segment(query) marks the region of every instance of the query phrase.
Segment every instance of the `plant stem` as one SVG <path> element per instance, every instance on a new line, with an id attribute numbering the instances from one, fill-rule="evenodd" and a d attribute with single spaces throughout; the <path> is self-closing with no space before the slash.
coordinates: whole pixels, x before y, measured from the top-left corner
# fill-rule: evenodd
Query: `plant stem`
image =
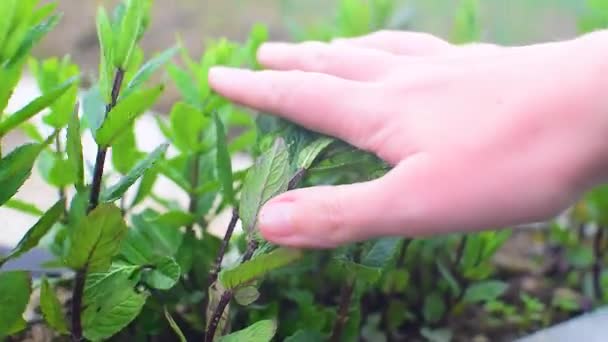
<path id="1" fill-rule="evenodd" d="M 76 271 L 74 288 L 72 298 L 72 314 L 71 321 L 72 325 L 71 329 L 72 341 L 79 342 L 83 340 L 82 333 L 82 324 L 81 320 L 82 302 L 87 271 L 87 266 Z M 98 146 L 98 149 L 94 169 L 93 180 L 91 186 L 91 190 L 87 212 L 89 213 L 96 208 L 99 202 L 106 154 L 107 154 L 107 147 L 102 146 Z M 120 92 L 124 77 L 124 71 L 119 67 L 116 71 L 111 94 L 111 103 L 106 106 L 105 118 L 108 114 L 116 105 Z"/>
<path id="2" fill-rule="evenodd" d="M 215 262 L 214 267 L 209 277 L 209 285 L 213 284 L 217 279 L 218 274 L 221 270 L 221 265 L 228 246 L 239 218 L 238 209 L 234 208 L 232 212 L 232 216 L 223 239 L 217 256 Z"/>
<path id="3" fill-rule="evenodd" d="M 88 210 L 89 212 L 95 209 L 99 202 L 105 162 L 108 146 L 98 146 L 93 176 L 93 181 L 91 187 L 91 191 Z M 111 96 L 111 103 L 106 106 L 106 110 L 105 117 L 115 107 L 117 102 L 124 76 L 124 70 L 119 68 L 116 72 L 113 84 Z"/>
<path id="4" fill-rule="evenodd" d="M 593 243 L 594 259 L 594 263 L 592 268 L 592 272 L 594 293 L 596 300 L 601 301 L 603 298 L 603 292 L 601 284 L 601 277 L 603 253 L 602 245 L 604 233 L 605 228 L 600 226 L 595 234 Z"/>
<path id="5" fill-rule="evenodd" d="M 215 331 L 216 333 L 217 328 L 225 309 L 231 300 L 233 295 L 233 291 L 227 290 L 222 295 L 218 304 L 210 321 L 205 337 L 205 342 L 212 342 L 215 336 Z"/>
<path id="6" fill-rule="evenodd" d="M 352 301 L 352 297 L 354 290 L 355 284 L 355 280 L 353 279 L 343 286 L 341 290 L 340 298 L 339 303 L 338 316 L 336 320 L 332 330 L 332 334 L 329 340 L 332 342 L 338 342 L 342 341 L 342 336 L 347 322 L 349 317 L 350 306 Z"/>

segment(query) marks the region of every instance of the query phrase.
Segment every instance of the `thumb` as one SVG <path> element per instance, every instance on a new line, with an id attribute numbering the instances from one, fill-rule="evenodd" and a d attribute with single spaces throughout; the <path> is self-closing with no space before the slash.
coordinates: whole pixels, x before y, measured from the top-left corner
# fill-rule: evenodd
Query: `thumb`
<path id="1" fill-rule="evenodd" d="M 294 190 L 281 195 L 269 201 L 262 209 L 259 216 L 259 227 L 262 234 L 266 239 L 276 244 L 306 248 L 328 248 L 385 235 L 400 235 L 405 233 L 398 229 L 403 227 L 407 210 L 403 210 L 407 196 L 402 196 L 404 185 L 400 164 L 385 176 L 376 180 L 348 185 L 312 187 Z"/>

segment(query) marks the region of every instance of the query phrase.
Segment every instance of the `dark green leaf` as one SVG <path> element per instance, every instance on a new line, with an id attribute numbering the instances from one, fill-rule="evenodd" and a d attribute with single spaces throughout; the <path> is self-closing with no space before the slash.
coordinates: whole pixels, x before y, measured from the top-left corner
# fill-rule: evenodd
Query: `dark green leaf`
<path id="1" fill-rule="evenodd" d="M 36 216 L 40 216 L 45 213 L 35 205 L 15 198 L 13 198 L 4 203 L 4 207 L 19 211 L 28 214 Z"/>
<path id="2" fill-rule="evenodd" d="M 7 201 L 13 196 L 29 177 L 35 161 L 42 148 L 40 144 L 26 144 L 18 147 L 9 154 L 0 160 L 0 205 L 4 204 Z"/>
<path id="3" fill-rule="evenodd" d="M 156 87 L 135 92 L 128 97 L 122 100 L 108 113 L 107 117 L 96 132 L 95 137 L 98 144 L 102 146 L 108 146 L 112 144 L 113 140 L 117 138 L 138 116 L 142 114 L 154 104 L 165 88 L 161 85 Z"/>
<path id="4" fill-rule="evenodd" d="M 142 276 L 142 280 L 150 287 L 161 290 L 167 290 L 173 287 L 177 282 L 182 274 L 179 266 L 173 258 L 169 257 L 161 257 L 149 266 L 152 270 L 145 272 Z"/>
<path id="5" fill-rule="evenodd" d="M 44 109 L 48 107 L 66 92 L 69 90 L 76 80 L 75 78 L 69 80 L 55 89 L 37 98 L 21 109 L 0 122 L 0 136 L 3 136 L 20 124 L 26 121 Z"/>
<path id="6" fill-rule="evenodd" d="M 439 329 L 432 329 L 425 327 L 420 330 L 420 334 L 425 338 L 426 338 L 428 342 L 448 342 L 452 341 L 453 334 L 451 330 L 447 328 Z"/>
<path id="7" fill-rule="evenodd" d="M 180 50 L 176 47 L 174 47 L 164 51 L 144 64 L 134 76 L 128 84 L 127 87 L 123 93 L 122 96 L 126 97 L 133 91 L 135 90 L 150 78 L 153 73 L 155 72 L 165 64 L 172 59 L 172 57 Z"/>
<path id="8" fill-rule="evenodd" d="M 163 144 L 158 147 L 145 158 L 136 164 L 134 168 L 131 170 L 115 184 L 104 191 L 102 195 L 102 200 L 105 202 L 111 202 L 116 200 L 123 196 L 126 191 L 141 177 L 143 176 L 145 172 L 154 166 L 163 156 L 169 145 L 167 144 Z"/>
<path id="9" fill-rule="evenodd" d="M 214 117 L 216 128 L 216 136 L 217 140 L 216 144 L 217 152 L 217 169 L 218 177 L 221 181 L 224 198 L 225 201 L 230 204 L 235 204 L 233 184 L 231 158 L 227 146 L 227 140 L 224 126 L 218 115 L 216 113 Z"/>
<path id="10" fill-rule="evenodd" d="M 16 325 L 24 319 L 22 317 L 30 298 L 31 290 L 31 279 L 29 274 L 24 271 L 9 271 L 0 273 L 0 308 L 0 336 L 3 336 L 14 331 Z"/>
<path id="11" fill-rule="evenodd" d="M 283 140 L 278 139 L 275 143 L 256 163 L 249 171 L 246 177 L 241 194 L 239 213 L 243 223 L 244 230 L 251 234 L 255 230 L 258 212 L 261 208 L 268 200 L 286 190 L 289 179 L 289 157 L 287 149 Z"/>
<path id="12" fill-rule="evenodd" d="M 288 337 L 283 341 L 286 342 L 306 342 L 319 341 L 323 341 L 327 338 L 324 335 L 317 331 L 309 330 L 300 330 L 293 334 L 292 336 Z"/>
<path id="13" fill-rule="evenodd" d="M 46 278 L 42 279 L 40 293 L 40 307 L 45 320 L 51 328 L 62 334 L 67 334 L 68 330 L 64 315 L 62 311 L 62 306 L 57 297 L 53 289 Z"/>
<path id="14" fill-rule="evenodd" d="M 454 296 L 458 296 L 459 295 L 461 290 L 460 286 L 454 277 L 449 269 L 439 260 L 436 261 L 439 270 L 444 279 L 446 280 Z"/>
<path id="15" fill-rule="evenodd" d="M 301 258 L 303 253 L 299 250 L 283 248 L 279 248 L 269 253 L 258 256 L 251 260 L 245 262 L 231 269 L 225 269 L 220 273 L 219 278 L 223 286 L 227 289 L 233 289 L 245 284 L 262 276 L 271 271 L 285 266 Z"/>
<path id="16" fill-rule="evenodd" d="M 121 210 L 117 207 L 111 204 L 101 204 L 84 219 L 83 219 L 78 228 L 71 231 L 70 238 L 70 247 L 67 255 L 65 259 L 66 264 L 73 269 L 80 269 L 85 267 L 91 272 L 102 272 L 106 270 L 110 267 L 112 257 L 118 253 L 122 240 L 127 232 L 127 227 L 122 216 Z"/>
<path id="17" fill-rule="evenodd" d="M 22 255 L 38 245 L 39 241 L 45 236 L 62 215 L 64 211 L 64 206 L 63 201 L 60 200 L 43 215 L 34 226 L 32 226 L 11 252 L 5 257 L 0 259 L 0 267 L 7 261 L 18 257 Z"/>
<path id="18" fill-rule="evenodd" d="M 481 302 L 485 302 L 494 300 L 500 297 L 507 290 L 508 286 L 505 282 L 499 281 L 486 281 L 482 282 L 476 283 L 468 287 L 463 298 L 463 302 L 472 304 Z"/>
<path id="19" fill-rule="evenodd" d="M 178 211 L 171 211 L 166 213 L 159 215 L 157 217 L 149 219 L 149 223 L 150 222 L 170 227 L 177 228 L 183 227 L 194 223 L 196 219 L 194 215 L 186 212 Z"/>
<path id="20" fill-rule="evenodd" d="M 264 321 L 259 321 L 244 329 L 230 334 L 222 337 L 217 340 L 220 342 L 239 342 L 243 341 L 258 342 L 270 342 L 276 333 L 277 325 L 274 320 L 262 320 Z"/>
<path id="21" fill-rule="evenodd" d="M 381 268 L 385 267 L 393 258 L 399 247 L 401 245 L 402 239 L 396 238 L 381 238 L 374 242 L 370 250 L 362 257 L 361 262 L 362 265 L 370 267 Z"/>
<path id="22" fill-rule="evenodd" d="M 581 245 L 577 245 L 566 250 L 566 259 L 572 266 L 583 269 L 590 267 L 594 262 L 594 256 L 592 248 L 588 246 Z"/>
<path id="23" fill-rule="evenodd" d="M 164 315 L 173 331 L 174 331 L 179 339 L 180 342 L 187 342 L 187 340 L 179 327 L 169 312 L 165 307 L 164 310 Z"/>
<path id="24" fill-rule="evenodd" d="M 75 111 L 68 124 L 67 133 L 67 143 L 66 148 L 68 157 L 68 161 L 71 165 L 71 169 L 75 171 L 76 178 L 75 183 L 76 189 L 79 191 L 84 191 L 85 187 L 84 180 L 84 169 L 83 152 L 80 131 L 80 122 L 77 111 Z"/>
<path id="25" fill-rule="evenodd" d="M 427 322 L 434 323 L 438 321 L 444 314 L 446 310 L 446 306 L 444 302 L 442 297 L 437 293 L 434 292 L 428 295 L 427 295 L 424 301 L 423 313 L 424 317 Z"/>
<path id="26" fill-rule="evenodd" d="M 250 305 L 258 299 L 260 295 L 256 287 L 252 286 L 247 286 L 237 290 L 235 293 L 234 298 L 238 304 L 245 306 Z"/>

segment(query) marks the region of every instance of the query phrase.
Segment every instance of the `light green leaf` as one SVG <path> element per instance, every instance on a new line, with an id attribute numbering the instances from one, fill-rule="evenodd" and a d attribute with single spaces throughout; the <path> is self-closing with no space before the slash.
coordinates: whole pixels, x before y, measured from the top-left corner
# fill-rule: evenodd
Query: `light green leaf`
<path id="1" fill-rule="evenodd" d="M 138 316 L 144 305 L 148 296 L 143 293 L 138 293 L 130 286 L 125 288 L 116 288 L 108 299 L 102 302 L 97 306 L 88 306 L 83 313 L 83 324 L 84 336 L 88 339 L 94 341 L 104 340 L 114 335 L 120 331 Z"/>
<path id="2" fill-rule="evenodd" d="M 151 59 L 143 65 L 133 77 L 123 92 L 122 96 L 126 97 L 140 86 L 150 78 L 152 74 L 173 58 L 173 56 L 180 50 L 176 47 L 172 47 L 159 54 L 155 57 Z"/>
<path id="3" fill-rule="evenodd" d="M 67 133 L 67 142 L 66 147 L 68 158 L 68 162 L 71 163 L 71 169 L 73 169 L 76 177 L 75 184 L 77 191 L 85 191 L 84 176 L 84 170 L 83 151 L 80 132 L 80 122 L 77 109 L 75 110 L 68 124 Z"/>
<path id="4" fill-rule="evenodd" d="M 0 337 L 13 332 L 17 324 L 23 320 L 22 316 L 28 304 L 31 292 L 31 279 L 29 274 L 24 271 L 9 271 L 0 273 L 0 308 Z"/>
<path id="5" fill-rule="evenodd" d="M 116 35 L 116 49 L 114 57 L 114 66 L 118 68 L 126 68 L 129 64 L 129 60 L 136 45 L 143 18 L 143 3 L 139 0 L 126 0 L 126 8 L 124 16 L 121 21 L 120 30 L 120 34 Z"/>
<path id="6" fill-rule="evenodd" d="M 427 327 L 423 327 L 420 331 L 420 333 L 423 337 L 427 339 L 428 342 L 448 342 L 452 341 L 453 336 L 453 332 L 449 328 L 435 329 L 431 329 Z"/>
<path id="7" fill-rule="evenodd" d="M 29 214 L 35 216 L 40 216 L 45 213 L 35 205 L 31 203 L 27 202 L 14 198 L 13 198 L 4 203 L 4 207 L 19 211 L 23 213 Z"/>
<path id="8" fill-rule="evenodd" d="M 203 116 L 202 112 L 196 108 L 183 102 L 178 102 L 173 107 L 170 114 L 170 120 L 173 134 L 173 138 L 175 146 L 182 151 L 185 152 L 193 151 L 198 149 L 201 133 L 210 123 L 209 119 Z"/>
<path id="9" fill-rule="evenodd" d="M 83 94 L 82 103 L 83 113 L 82 124 L 90 129 L 93 134 L 97 131 L 104 121 L 106 106 L 100 90 L 100 85 L 95 85 Z"/>
<path id="10" fill-rule="evenodd" d="M 508 287 L 507 283 L 500 281 L 485 281 L 483 282 L 476 283 L 467 288 L 465 294 L 463 298 L 463 302 L 472 304 L 481 302 L 485 302 L 494 300 L 498 298 L 504 294 Z"/>
<path id="11" fill-rule="evenodd" d="M 276 321 L 272 320 L 262 320 L 264 321 L 259 321 L 244 329 L 230 334 L 222 337 L 217 340 L 220 342 L 239 342 L 243 341 L 256 342 L 270 342 L 276 333 L 277 327 Z"/>
<path id="12" fill-rule="evenodd" d="M 115 184 L 104 191 L 101 197 L 103 202 L 112 202 L 122 197 L 127 190 L 141 177 L 143 176 L 145 172 L 151 168 L 161 159 L 168 148 L 169 144 L 163 144 L 158 147 L 135 165 L 135 167 L 131 170 Z"/>
<path id="13" fill-rule="evenodd" d="M 53 90 L 37 98 L 21 109 L 0 122 L 0 137 L 5 135 L 20 124 L 28 120 L 49 106 L 70 89 L 72 85 L 76 82 L 77 78 L 72 78 Z"/>
<path id="14" fill-rule="evenodd" d="M 122 240 L 127 232 L 127 227 L 122 216 L 121 210 L 117 207 L 111 204 L 101 204 L 86 217 L 82 221 L 77 229 L 72 229 L 70 236 L 70 246 L 65 261 L 68 266 L 75 270 L 86 268 L 91 272 L 102 272 L 106 270 L 110 267 L 112 257 L 118 253 Z"/>
<path id="15" fill-rule="evenodd" d="M 96 20 L 97 32 L 100 48 L 102 55 L 102 61 L 109 69 L 112 64 L 113 59 L 114 41 L 114 35 L 111 23 L 107 13 L 103 7 L 99 7 Z"/>
<path id="16" fill-rule="evenodd" d="M 18 147 L 2 159 L 0 161 L 0 206 L 13 196 L 29 177 L 35 161 L 42 148 L 41 144 L 26 144 Z"/>
<path id="17" fill-rule="evenodd" d="M 131 204 L 131 208 L 139 204 L 147 198 L 151 193 L 158 178 L 158 172 L 157 168 L 153 167 L 145 172 L 140 181 L 137 191 Z"/>
<path id="18" fill-rule="evenodd" d="M 62 305 L 59 301 L 53 289 L 46 278 L 42 279 L 40 291 L 40 307 L 45 320 L 51 328 L 62 334 L 67 334 L 68 330 L 64 315 L 62 311 Z"/>
<path id="19" fill-rule="evenodd" d="M 63 201 L 60 200 L 45 213 L 28 231 L 13 250 L 5 257 L 0 259 L 0 267 L 8 260 L 16 258 L 22 255 L 38 245 L 39 241 L 45 236 L 62 215 L 64 211 L 64 206 Z"/>
<path id="20" fill-rule="evenodd" d="M 220 272 L 219 278 L 223 286 L 227 289 L 234 289 L 250 282 L 266 274 L 271 271 L 285 266 L 301 258 L 302 252 L 299 250 L 283 248 L 279 248 L 269 253 L 258 256 L 251 260 L 245 262 L 231 269 L 226 269 Z"/>
<path id="21" fill-rule="evenodd" d="M 457 44 L 479 41 L 481 31 L 479 23 L 479 0 L 463 0 L 456 11 L 453 32 L 453 37 L 452 41 Z"/>
<path id="22" fill-rule="evenodd" d="M 259 298 L 260 294 L 256 287 L 252 286 L 247 286 L 239 289 L 235 293 L 234 298 L 239 305 L 247 306 L 253 303 Z"/>
<path id="23" fill-rule="evenodd" d="M 448 284 L 452 293 L 454 296 L 458 296 L 461 292 L 460 293 L 461 289 L 460 286 L 454 277 L 449 269 L 439 260 L 437 260 L 436 263 L 439 270 L 441 274 Z"/>
<path id="24" fill-rule="evenodd" d="M 15 13 L 16 3 L 19 0 L 4 0 L 0 2 L 0 13 L 3 13 L 4 19 L 0 23 L 0 48 L 3 47 L 5 41 L 10 31 L 11 26 L 13 23 Z"/>
<path id="25" fill-rule="evenodd" d="M 278 139 L 275 143 L 256 163 L 249 171 L 244 182 L 240 200 L 239 213 L 243 223 L 244 230 L 251 234 L 255 231 L 258 212 L 265 203 L 270 199 L 286 190 L 289 182 L 289 158 L 287 149 L 282 139 Z"/>
<path id="26" fill-rule="evenodd" d="M 135 92 L 128 97 L 120 101 L 108 114 L 104 121 L 96 132 L 95 137 L 98 144 L 102 146 L 109 146 L 137 117 L 142 114 L 152 106 L 164 90 L 164 86 L 160 85 L 156 87 Z"/>
<path id="27" fill-rule="evenodd" d="M 168 308 L 164 308 L 164 315 L 173 331 L 174 331 L 179 339 L 180 342 L 187 342 L 187 340 L 184 335 L 180 328 L 175 321 L 167 309 Z"/>
<path id="28" fill-rule="evenodd" d="M 136 140 L 134 123 L 132 123 L 114 141 L 111 146 L 112 152 L 112 163 L 114 167 L 119 173 L 124 174 L 128 173 L 135 165 L 139 159 L 143 158 L 146 155 L 138 150 Z"/>
<path id="29" fill-rule="evenodd" d="M 169 211 L 169 212 L 162 214 L 150 219 L 149 222 L 171 227 L 176 228 L 176 229 L 182 227 L 195 223 L 196 218 L 194 215 L 186 212 L 178 211 Z"/>
<path id="30" fill-rule="evenodd" d="M 386 266 L 393 258 L 399 247 L 401 245 L 402 239 L 396 238 L 382 238 L 375 241 L 372 246 L 370 250 L 363 256 L 361 260 L 361 264 L 365 266 L 377 268 L 382 268 Z"/>
<path id="31" fill-rule="evenodd" d="M 283 341 L 286 342 L 301 342 L 322 341 L 326 339 L 324 335 L 317 331 L 309 330 L 298 330 L 298 331 L 289 337 L 288 337 Z"/>
<path id="32" fill-rule="evenodd" d="M 169 74 L 173 80 L 181 95 L 188 104 L 195 106 L 201 106 L 201 102 L 199 98 L 199 91 L 196 84 L 187 72 L 173 64 L 170 64 L 167 69 Z"/>
<path id="33" fill-rule="evenodd" d="M 62 16 L 57 14 L 52 16 L 43 22 L 29 29 L 24 38 L 20 43 L 19 47 L 6 64 L 8 66 L 18 65 L 29 53 L 33 46 L 57 25 Z M 18 40 L 13 40 L 14 43 Z M 26 1 L 21 0 L 22 3 Z"/>
<path id="34" fill-rule="evenodd" d="M 298 154 L 297 168 L 307 169 L 311 167 L 313 163 L 320 154 L 330 145 L 335 141 L 330 138 L 324 137 L 316 140 L 307 146 Z"/>
<path id="35" fill-rule="evenodd" d="M 73 163 L 66 159 L 63 154 L 58 154 L 45 149 L 41 153 L 38 159 L 38 168 L 43 179 L 48 183 L 56 187 L 63 187 L 76 183 L 76 171 L 73 167 Z"/>
<path id="36" fill-rule="evenodd" d="M 219 180 L 221 181 L 224 199 L 228 204 L 234 204 L 235 202 L 232 173 L 232 168 L 230 155 L 227 146 L 227 141 L 226 132 L 223 124 L 218 115 L 216 113 L 214 117 L 216 129 L 216 134 L 217 142 L 216 140 L 217 156 L 217 171 Z"/>
<path id="37" fill-rule="evenodd" d="M 143 273 L 142 280 L 148 285 L 153 288 L 161 290 L 167 290 L 172 288 L 178 281 L 181 275 L 181 268 L 173 258 L 164 256 L 160 258 L 151 265 L 148 266 L 152 269 Z"/>

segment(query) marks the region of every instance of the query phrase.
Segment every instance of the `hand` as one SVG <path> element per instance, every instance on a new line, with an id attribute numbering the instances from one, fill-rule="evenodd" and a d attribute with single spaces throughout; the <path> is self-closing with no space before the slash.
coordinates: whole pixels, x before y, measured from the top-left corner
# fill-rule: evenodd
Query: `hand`
<path id="1" fill-rule="evenodd" d="M 241 104 L 278 115 L 313 130 L 336 137 L 375 154 L 395 167 L 381 179 L 352 185 L 314 187 L 290 191 L 271 200 L 262 209 L 259 219 L 261 234 L 273 243 L 301 247 L 330 247 L 380 236 L 417 236 L 495 228 L 549 219 L 571 205 L 581 193 L 600 180 L 606 167 L 601 155 L 607 155 L 608 96 L 606 54 L 601 47 L 607 41 L 602 33 L 570 41 L 510 48 L 490 45 L 455 46 L 427 34 L 400 32 L 380 32 L 364 37 L 336 41 L 329 44 L 311 42 L 299 44 L 271 43 L 262 46 L 258 55 L 259 63 L 272 70 L 255 72 L 237 69 L 215 68 L 210 71 L 210 83 L 217 92 Z"/>

